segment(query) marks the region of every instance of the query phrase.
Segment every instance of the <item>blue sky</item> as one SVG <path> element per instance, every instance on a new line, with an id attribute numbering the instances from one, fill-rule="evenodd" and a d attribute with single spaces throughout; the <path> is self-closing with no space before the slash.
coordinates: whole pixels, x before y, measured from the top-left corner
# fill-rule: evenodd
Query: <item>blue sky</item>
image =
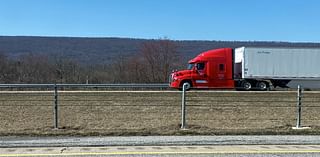
<path id="1" fill-rule="evenodd" d="M 166 37 L 175 40 L 225 40 L 232 41 L 236 40 L 247 41 L 282 41 L 305 42 L 320 42 L 320 0 L 0 0 L 0 35 L 21 36 L 61 36 L 84 37 L 119 37 L 142 38 L 154 39 Z"/>

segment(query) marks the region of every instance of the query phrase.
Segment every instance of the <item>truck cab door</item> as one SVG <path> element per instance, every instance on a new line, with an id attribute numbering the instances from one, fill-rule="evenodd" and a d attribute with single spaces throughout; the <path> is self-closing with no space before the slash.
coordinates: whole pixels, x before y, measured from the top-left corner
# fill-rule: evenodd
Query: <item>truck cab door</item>
<path id="1" fill-rule="evenodd" d="M 207 62 L 199 62 L 198 64 L 197 62 L 194 68 L 195 68 L 195 74 L 194 74 L 192 79 L 194 80 L 194 86 L 198 88 L 208 88 L 208 75 L 207 68 L 208 70 L 207 66 Z"/>
<path id="2" fill-rule="evenodd" d="M 231 67 L 227 67 L 227 65 L 224 59 L 220 58 L 222 59 L 217 59 L 210 61 L 209 70 L 210 75 L 209 78 L 209 86 L 213 88 L 230 88 L 230 83 L 234 82 L 233 81 L 232 78 L 228 72 L 228 69 L 226 68 L 233 68 Z"/>
<path id="3" fill-rule="evenodd" d="M 226 80 L 226 67 L 225 63 L 221 62 L 218 62 L 217 65 L 217 76 L 216 85 L 217 87 L 221 87 L 225 86 Z"/>

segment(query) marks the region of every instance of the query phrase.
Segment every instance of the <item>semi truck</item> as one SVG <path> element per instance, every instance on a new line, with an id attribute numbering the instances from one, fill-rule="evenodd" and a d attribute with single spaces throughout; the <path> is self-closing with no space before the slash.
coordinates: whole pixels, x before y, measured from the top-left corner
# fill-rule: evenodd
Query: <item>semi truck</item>
<path id="1" fill-rule="evenodd" d="M 170 87 L 180 89 L 182 89 L 183 84 L 186 84 L 186 89 L 196 88 L 219 89 L 257 90 L 269 90 L 277 87 L 288 88 L 297 85 L 305 85 L 313 87 L 319 86 L 320 78 L 320 49 L 316 48 L 274 48 L 252 47 L 241 47 L 237 48 L 224 48 L 209 50 L 201 53 L 197 56 L 189 61 L 187 70 L 173 71 L 170 76 Z"/>

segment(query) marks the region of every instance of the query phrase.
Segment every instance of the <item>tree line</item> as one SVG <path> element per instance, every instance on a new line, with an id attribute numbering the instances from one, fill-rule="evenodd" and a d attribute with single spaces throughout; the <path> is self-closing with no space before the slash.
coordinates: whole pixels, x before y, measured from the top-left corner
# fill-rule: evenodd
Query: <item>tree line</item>
<path id="1" fill-rule="evenodd" d="M 181 68 L 182 63 L 181 55 L 178 51 L 178 45 L 174 42 L 168 39 L 162 39 L 160 40 L 155 40 L 147 41 L 142 44 L 138 53 L 129 56 L 120 54 L 114 57 L 112 62 L 103 64 L 80 64 L 71 58 L 67 58 L 62 54 L 49 57 L 46 53 L 39 54 L 27 53 L 13 59 L 9 57 L 4 53 L 0 53 L 0 83 L 4 84 L 11 83 L 77 83 L 81 84 L 86 83 L 94 84 L 105 83 L 163 83 L 168 82 L 169 75 L 172 70 Z"/>

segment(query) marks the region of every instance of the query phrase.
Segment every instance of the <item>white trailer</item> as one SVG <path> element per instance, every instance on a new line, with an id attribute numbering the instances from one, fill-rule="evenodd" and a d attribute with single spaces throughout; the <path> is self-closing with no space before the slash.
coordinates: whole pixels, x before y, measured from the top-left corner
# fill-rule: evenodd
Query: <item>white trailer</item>
<path id="1" fill-rule="evenodd" d="M 251 85 L 252 83 L 257 82 L 262 83 L 261 86 L 257 85 L 257 87 L 265 88 L 271 86 L 290 87 L 290 83 L 294 86 L 299 84 L 308 88 L 313 87 L 320 88 L 320 49 L 312 48 L 271 48 L 245 47 L 241 47 L 234 50 L 234 75 L 235 79 L 241 80 L 240 83 L 246 83 L 250 84 L 250 88 L 256 85 Z"/>

